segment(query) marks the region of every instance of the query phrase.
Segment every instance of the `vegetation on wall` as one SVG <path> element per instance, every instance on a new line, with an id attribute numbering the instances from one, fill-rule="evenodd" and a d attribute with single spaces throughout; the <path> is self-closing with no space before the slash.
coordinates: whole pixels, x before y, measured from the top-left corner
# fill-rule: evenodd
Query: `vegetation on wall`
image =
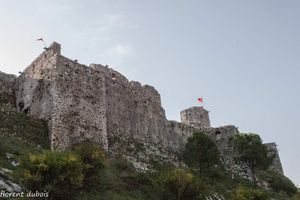
<path id="1" fill-rule="evenodd" d="M 233 139 L 234 147 L 237 152 L 237 158 L 238 160 L 243 162 L 248 166 L 252 173 L 254 181 L 256 178 L 256 170 L 267 170 L 272 163 L 274 158 L 274 155 L 270 155 L 266 146 L 266 145 L 263 144 L 261 139 L 259 135 L 251 133 L 249 134 L 240 134 L 242 133 L 235 135 Z"/>
<path id="2" fill-rule="evenodd" d="M 219 166 L 220 166 L 220 162 L 219 153 L 216 144 L 204 133 L 198 132 L 200 133 L 194 133 L 192 137 L 189 138 L 184 150 L 183 157 L 184 162 L 191 168 L 196 170 L 198 173 L 202 174 L 209 173 L 209 171 Z"/>

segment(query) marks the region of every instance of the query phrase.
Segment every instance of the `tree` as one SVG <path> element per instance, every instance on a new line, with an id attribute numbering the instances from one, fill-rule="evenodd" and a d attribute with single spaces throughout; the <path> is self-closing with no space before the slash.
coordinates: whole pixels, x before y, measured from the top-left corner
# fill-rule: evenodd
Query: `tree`
<path id="1" fill-rule="evenodd" d="M 202 132 L 198 132 L 193 134 L 193 136 L 189 138 L 187 144 L 186 144 L 184 153 L 183 158 L 186 164 L 190 167 L 197 170 L 199 173 L 203 173 L 207 171 L 209 169 L 211 170 L 214 166 L 219 164 L 219 155 L 218 150 L 215 143 L 206 135 Z"/>
<path id="2" fill-rule="evenodd" d="M 270 155 L 267 148 L 262 142 L 260 136 L 256 134 L 251 133 L 249 134 L 239 134 L 235 135 L 233 141 L 235 151 L 236 150 L 237 154 L 237 158 L 241 161 L 242 161 L 248 166 L 251 171 L 252 175 L 255 181 L 255 170 L 260 169 L 265 170 L 263 169 L 268 169 L 268 168 L 271 164 L 274 158 L 274 155 Z"/>

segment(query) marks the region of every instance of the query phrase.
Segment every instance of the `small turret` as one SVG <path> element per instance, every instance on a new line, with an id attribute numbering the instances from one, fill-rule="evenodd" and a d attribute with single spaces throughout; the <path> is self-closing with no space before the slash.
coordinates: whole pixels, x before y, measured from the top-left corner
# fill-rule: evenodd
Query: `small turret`
<path id="1" fill-rule="evenodd" d="M 210 127 L 210 121 L 208 111 L 202 107 L 193 107 L 189 108 L 180 112 L 181 118 L 181 122 L 187 124 L 196 125 L 200 127 L 206 127 L 206 128 Z"/>

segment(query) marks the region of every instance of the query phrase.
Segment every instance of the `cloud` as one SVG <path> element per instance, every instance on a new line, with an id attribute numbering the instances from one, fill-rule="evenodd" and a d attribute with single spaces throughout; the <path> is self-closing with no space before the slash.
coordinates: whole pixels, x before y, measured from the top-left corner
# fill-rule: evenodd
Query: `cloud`
<path id="1" fill-rule="evenodd" d="M 131 51 L 131 50 L 130 46 L 123 45 L 119 44 L 121 45 L 118 45 L 111 49 L 111 53 L 121 57 L 125 57 L 130 55 Z"/>
<path id="2" fill-rule="evenodd" d="M 98 55 L 100 60 L 104 61 L 110 64 L 111 65 L 118 65 L 122 64 L 123 61 L 131 56 L 133 52 L 132 47 L 128 44 L 116 44 L 118 45 L 114 45 L 114 46 L 107 49 L 103 49 Z"/>
<path id="3" fill-rule="evenodd" d="M 128 65 L 129 61 L 133 56 L 134 52 L 134 48 L 129 38 L 131 37 L 124 37 L 124 33 L 137 28 L 137 26 L 131 25 L 131 21 L 125 16 L 117 13 L 102 13 L 101 15 L 94 19 L 78 27 L 78 32 L 76 32 L 76 40 L 82 42 L 81 46 L 85 46 L 86 51 L 83 53 L 87 63 L 92 62 L 110 66 L 111 67 L 132 78 L 135 76 L 137 69 L 134 69 Z"/>

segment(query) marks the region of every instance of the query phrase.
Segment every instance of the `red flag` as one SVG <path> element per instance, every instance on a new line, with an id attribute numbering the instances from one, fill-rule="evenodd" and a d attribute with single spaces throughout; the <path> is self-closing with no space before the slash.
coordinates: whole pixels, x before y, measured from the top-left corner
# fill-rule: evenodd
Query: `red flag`
<path id="1" fill-rule="evenodd" d="M 198 100 L 200 103 L 203 103 L 203 98 L 201 97 L 199 97 Z"/>

